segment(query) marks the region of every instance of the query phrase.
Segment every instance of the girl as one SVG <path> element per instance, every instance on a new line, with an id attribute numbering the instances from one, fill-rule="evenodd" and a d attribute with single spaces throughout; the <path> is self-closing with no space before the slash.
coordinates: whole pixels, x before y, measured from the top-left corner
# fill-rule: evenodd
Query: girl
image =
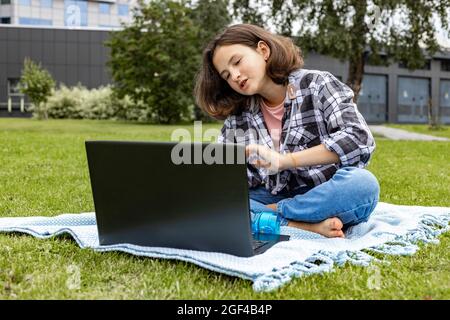
<path id="1" fill-rule="evenodd" d="M 255 161 L 250 161 L 247 168 L 251 211 L 257 212 L 274 210 L 281 218 L 281 224 L 316 232 L 327 237 L 344 237 L 344 228 L 366 221 L 378 202 L 379 186 L 376 178 L 365 168 L 375 148 L 375 143 L 371 133 L 353 101 L 353 91 L 328 72 L 302 69 L 303 63 L 300 49 L 288 38 L 273 34 L 257 26 L 246 24 L 238 24 L 227 28 L 210 42 L 204 50 L 202 67 L 197 76 L 195 94 L 198 105 L 212 117 L 225 120 L 218 142 L 245 143 L 247 155 L 257 154 L 259 158 Z"/>

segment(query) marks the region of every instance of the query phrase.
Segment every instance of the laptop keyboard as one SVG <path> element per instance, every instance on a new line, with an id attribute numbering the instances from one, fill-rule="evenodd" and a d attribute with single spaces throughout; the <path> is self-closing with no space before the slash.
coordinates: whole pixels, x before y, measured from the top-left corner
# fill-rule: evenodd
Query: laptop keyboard
<path id="1" fill-rule="evenodd" d="M 256 250 L 260 248 L 269 242 L 267 241 L 254 240 L 256 239 L 252 240 L 252 244 L 253 250 Z"/>

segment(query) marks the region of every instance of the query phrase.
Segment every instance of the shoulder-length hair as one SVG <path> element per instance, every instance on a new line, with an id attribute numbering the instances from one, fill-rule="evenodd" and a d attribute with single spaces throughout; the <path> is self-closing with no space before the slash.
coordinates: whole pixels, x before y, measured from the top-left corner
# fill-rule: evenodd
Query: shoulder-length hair
<path id="1" fill-rule="evenodd" d="M 196 83 L 194 91 L 194 95 L 197 103 L 201 109 L 211 116 L 217 119 L 225 119 L 228 115 L 238 113 L 248 108 L 251 97 L 240 94 L 232 89 L 228 84 L 219 74 L 215 68 L 212 61 L 215 49 L 220 46 L 239 44 L 248 46 L 256 50 L 258 42 L 262 40 L 269 46 L 271 52 L 266 65 L 266 73 L 276 84 L 285 85 L 288 83 L 288 77 L 291 72 L 304 66 L 301 49 L 293 43 L 292 39 L 279 35 L 273 34 L 256 25 L 246 24 L 237 24 L 226 28 L 208 43 L 203 52 L 201 67 L 196 77 Z"/>

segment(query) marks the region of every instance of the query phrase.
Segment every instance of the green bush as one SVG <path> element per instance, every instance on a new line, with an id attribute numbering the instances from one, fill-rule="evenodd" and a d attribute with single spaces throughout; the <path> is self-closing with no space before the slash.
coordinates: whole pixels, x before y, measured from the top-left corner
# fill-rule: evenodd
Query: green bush
<path id="1" fill-rule="evenodd" d="M 46 103 L 46 109 L 50 118 L 92 119 L 115 119 L 120 105 L 120 101 L 114 101 L 111 88 L 107 87 L 101 87 L 97 89 L 89 90 L 80 85 L 70 88 L 62 84 L 59 89 L 54 91 Z"/>
<path id="2" fill-rule="evenodd" d="M 136 103 L 127 95 L 119 99 L 110 86 L 107 86 L 89 90 L 81 85 L 70 87 L 61 84 L 60 88 L 54 91 L 45 104 L 45 108 L 49 118 L 64 119 L 62 118 L 75 119 L 101 119 L 124 120 L 143 122 L 158 122 L 158 115 L 150 113 L 150 109 L 142 102 Z M 187 121 L 193 120 L 193 107 L 188 107 L 189 112 L 187 116 L 181 117 L 182 120 Z"/>
<path id="3" fill-rule="evenodd" d="M 20 90 L 23 94 L 27 95 L 32 103 L 32 108 L 34 115 L 40 119 L 47 119 L 48 117 L 47 111 L 45 107 L 45 103 L 51 94 L 55 86 L 55 82 L 50 73 L 45 69 L 41 67 L 41 65 L 34 62 L 27 57 L 24 61 L 24 66 L 20 81 Z"/>

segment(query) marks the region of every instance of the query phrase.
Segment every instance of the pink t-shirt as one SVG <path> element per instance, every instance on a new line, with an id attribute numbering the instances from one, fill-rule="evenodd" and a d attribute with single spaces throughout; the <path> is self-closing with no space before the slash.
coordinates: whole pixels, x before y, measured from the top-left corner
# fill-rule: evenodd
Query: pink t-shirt
<path id="1" fill-rule="evenodd" d="M 268 107 L 262 99 L 261 107 L 262 113 L 274 145 L 276 150 L 279 151 L 280 144 L 281 130 L 282 119 L 285 111 L 284 105 L 284 101 L 279 105 L 275 107 Z"/>

